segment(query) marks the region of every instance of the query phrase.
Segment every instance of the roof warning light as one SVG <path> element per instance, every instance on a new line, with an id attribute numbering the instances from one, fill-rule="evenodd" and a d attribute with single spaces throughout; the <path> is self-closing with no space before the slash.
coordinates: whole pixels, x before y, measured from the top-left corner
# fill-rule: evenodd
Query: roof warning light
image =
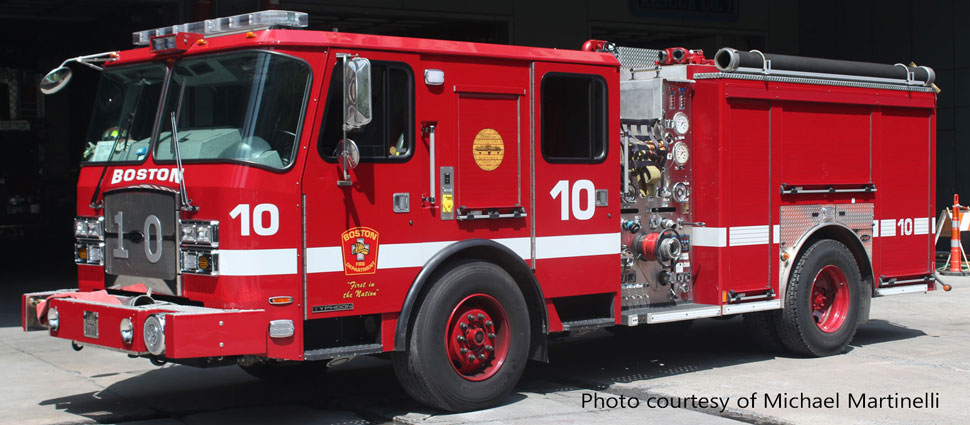
<path id="1" fill-rule="evenodd" d="M 209 37 L 263 30 L 277 27 L 282 28 L 306 28 L 308 24 L 308 13 L 279 10 L 263 11 L 243 14 L 227 17 L 209 19 L 204 21 L 194 22 L 175 25 L 140 31 L 132 33 L 133 44 L 137 46 L 146 46 L 150 44 L 152 38 L 171 34 L 184 33 L 194 33 Z"/>

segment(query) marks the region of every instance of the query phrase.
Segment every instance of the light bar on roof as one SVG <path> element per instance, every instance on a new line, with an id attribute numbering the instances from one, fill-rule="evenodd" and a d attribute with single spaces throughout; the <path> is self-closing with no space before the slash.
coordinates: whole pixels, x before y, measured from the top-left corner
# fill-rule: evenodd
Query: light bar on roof
<path id="1" fill-rule="evenodd" d="M 132 33 L 134 46 L 144 46 L 149 44 L 152 37 L 185 32 L 201 34 L 208 37 L 233 34 L 243 32 L 263 30 L 273 27 L 304 28 L 308 26 L 308 14 L 303 12 L 276 10 L 269 10 L 226 17 L 210 19 L 203 21 L 181 24 L 140 31 Z"/>

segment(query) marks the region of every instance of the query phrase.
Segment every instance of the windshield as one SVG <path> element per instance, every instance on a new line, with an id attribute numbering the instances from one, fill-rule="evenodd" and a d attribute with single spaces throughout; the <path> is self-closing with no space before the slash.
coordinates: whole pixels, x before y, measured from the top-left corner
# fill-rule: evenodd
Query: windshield
<path id="1" fill-rule="evenodd" d="M 82 156 L 82 163 L 104 162 L 141 161 L 148 152 L 151 134 L 165 76 L 167 69 L 164 64 L 152 64 L 104 70 L 95 97 L 86 143 Z"/>
<path id="2" fill-rule="evenodd" d="M 250 51 L 180 60 L 174 66 L 162 116 L 161 128 L 155 152 L 155 160 L 174 160 L 174 148 L 171 142 L 171 113 L 176 113 L 180 155 L 184 161 L 201 160 L 219 160 L 242 161 L 279 169 L 286 168 L 293 160 L 296 150 L 297 136 L 310 81 L 309 67 L 303 62 L 287 56 L 265 52 Z"/>

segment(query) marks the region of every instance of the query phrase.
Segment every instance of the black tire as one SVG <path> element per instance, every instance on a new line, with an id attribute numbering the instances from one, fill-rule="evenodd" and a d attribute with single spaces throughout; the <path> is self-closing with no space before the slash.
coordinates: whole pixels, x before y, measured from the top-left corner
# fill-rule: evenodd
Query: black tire
<path id="1" fill-rule="evenodd" d="M 776 321 L 776 311 L 763 311 L 742 314 L 743 320 L 748 332 L 758 347 L 768 352 L 777 353 L 787 353 L 788 351 L 782 342 L 778 332 Z"/>
<path id="2" fill-rule="evenodd" d="M 776 314 L 776 323 L 779 337 L 784 346 L 794 353 L 807 356 L 821 357 L 844 352 L 856 332 L 860 307 L 861 291 L 864 290 L 858 266 L 854 257 L 844 244 L 833 240 L 820 240 L 808 247 L 798 259 L 790 276 L 785 297 L 785 308 Z M 845 277 L 844 285 L 838 286 L 848 288 L 847 309 L 844 319 L 838 327 L 827 332 L 822 330 L 813 316 L 812 299 L 812 289 L 817 277 L 827 266 L 835 266 Z"/>
<path id="3" fill-rule="evenodd" d="M 242 370 L 255 377 L 268 382 L 283 383 L 290 383 L 309 382 L 322 376 L 327 369 L 327 361 L 285 362 L 275 362 L 271 361 L 257 363 L 250 365 L 238 365 Z"/>
<path id="4" fill-rule="evenodd" d="M 526 303 L 518 287 L 510 275 L 499 266 L 481 261 L 465 261 L 454 266 L 434 280 L 430 289 L 415 314 L 408 346 L 405 351 L 392 353 L 393 368 L 403 388 L 413 399 L 436 408 L 457 412 L 481 409 L 497 405 L 513 391 L 526 365 L 530 339 L 530 321 Z M 507 349 L 504 362 L 494 367 L 492 374 L 477 381 L 471 380 L 460 374 L 449 355 L 453 353 L 445 344 L 453 312 L 468 299 L 482 293 L 495 300 L 504 311 L 507 322 Z M 495 340 L 495 352 L 500 344 Z"/>

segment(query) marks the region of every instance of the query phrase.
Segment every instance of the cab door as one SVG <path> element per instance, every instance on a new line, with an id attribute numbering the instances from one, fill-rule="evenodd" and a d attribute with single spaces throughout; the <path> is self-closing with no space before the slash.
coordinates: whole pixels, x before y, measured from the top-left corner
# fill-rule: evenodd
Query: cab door
<path id="1" fill-rule="evenodd" d="M 317 117 L 316 143 L 311 144 L 303 176 L 305 235 L 305 315 L 309 319 L 351 315 L 367 315 L 398 310 L 415 272 L 406 267 L 400 242 L 412 239 L 421 227 L 422 214 L 418 183 L 427 181 L 427 168 L 415 164 L 427 157 L 427 147 L 421 143 L 421 130 L 415 119 L 415 82 L 417 54 L 334 49 L 327 60 L 324 88 L 316 97 L 323 104 Z M 347 170 L 349 185 L 338 184 L 345 176 L 338 143 L 343 137 L 343 58 L 344 54 L 369 59 L 370 67 L 372 121 L 361 128 L 347 131 L 346 137 L 354 141 L 359 150 L 359 165 Z"/>
<path id="2" fill-rule="evenodd" d="M 535 225 L 536 272 L 546 298 L 614 292 L 619 292 L 619 185 L 620 179 L 619 140 L 619 86 L 617 69 L 595 66 L 536 63 L 533 84 L 537 90 L 533 103 L 535 107 L 535 145 L 532 153 L 535 157 L 534 185 L 536 218 Z"/>

